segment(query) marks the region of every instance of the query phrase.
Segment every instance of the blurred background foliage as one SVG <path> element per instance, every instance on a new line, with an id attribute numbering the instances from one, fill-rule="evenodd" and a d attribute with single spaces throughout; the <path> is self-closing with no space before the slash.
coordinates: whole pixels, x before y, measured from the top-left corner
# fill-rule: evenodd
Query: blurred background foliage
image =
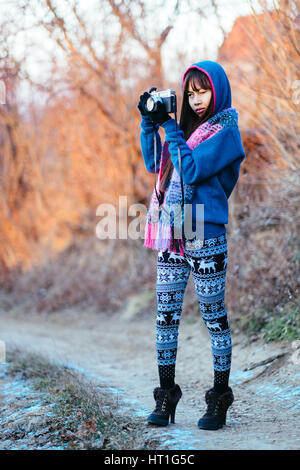
<path id="1" fill-rule="evenodd" d="M 97 207 L 102 203 L 114 204 L 119 218 L 119 196 L 126 195 L 128 208 L 133 202 L 148 205 L 155 178 L 145 170 L 139 144 L 140 118 L 136 105 L 139 95 L 154 84 L 159 89 L 173 87 L 181 100 L 180 80 L 182 71 L 193 62 L 205 59 L 218 60 L 225 69 L 232 85 L 233 105 L 238 109 L 241 134 L 246 154 L 238 183 L 229 201 L 230 211 L 228 234 L 229 259 L 227 281 L 227 309 L 236 329 L 264 335 L 267 339 L 298 338 L 299 330 L 300 193 L 299 189 L 300 105 L 300 14 L 298 1 L 249 2 L 250 13 L 236 17 L 229 28 L 225 26 L 224 7 L 218 2 L 180 1 L 104 0 L 92 2 L 87 7 L 76 1 L 13 1 L 9 2 L 9 14 L 1 14 L 0 43 L 0 81 L 6 88 L 0 106 L 0 212 L 1 216 L 0 237 L 0 309 L 13 312 L 50 312 L 66 308 L 91 309 L 98 311 L 124 311 L 129 299 L 144 292 L 153 292 L 137 312 L 147 314 L 155 309 L 156 253 L 143 247 L 143 239 L 99 240 L 96 235 Z M 190 278 L 184 303 L 184 315 L 200 315 L 193 284 Z M 215 57 L 209 52 L 205 30 L 212 18 L 219 31 Z M 193 20 L 196 40 L 189 44 L 188 31 L 183 29 L 181 38 L 176 27 L 188 14 Z M 43 58 L 39 66 L 39 53 Z"/>

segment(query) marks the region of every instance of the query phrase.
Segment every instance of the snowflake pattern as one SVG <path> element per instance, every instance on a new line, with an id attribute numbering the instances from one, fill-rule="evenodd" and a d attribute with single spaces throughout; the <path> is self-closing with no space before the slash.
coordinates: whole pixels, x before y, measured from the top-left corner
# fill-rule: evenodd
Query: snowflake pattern
<path id="1" fill-rule="evenodd" d="M 171 299 L 171 295 L 170 295 L 166 293 L 162 293 L 164 294 L 160 294 L 159 298 L 160 302 L 164 303 L 168 303 Z"/>
<path id="2" fill-rule="evenodd" d="M 178 331 L 183 305 L 184 294 L 191 271 L 198 300 L 199 308 L 210 335 L 211 345 L 213 356 L 213 363 L 215 370 L 224 371 L 229 369 L 231 365 L 231 333 L 226 311 L 225 300 L 226 270 L 227 264 L 223 262 L 227 257 L 227 238 L 226 233 L 219 236 L 202 241 L 192 240 L 191 250 L 187 249 L 184 255 L 179 261 L 175 257 L 165 256 L 160 252 L 158 256 L 156 289 L 158 305 L 156 327 L 156 342 L 157 358 L 159 366 L 175 365 L 178 342 Z M 212 267 L 209 269 L 197 269 L 205 264 L 205 260 Z"/>
<path id="3" fill-rule="evenodd" d="M 177 302 L 181 302 L 183 299 L 184 293 L 180 291 L 176 291 L 174 295 L 173 296 L 174 301 Z"/>

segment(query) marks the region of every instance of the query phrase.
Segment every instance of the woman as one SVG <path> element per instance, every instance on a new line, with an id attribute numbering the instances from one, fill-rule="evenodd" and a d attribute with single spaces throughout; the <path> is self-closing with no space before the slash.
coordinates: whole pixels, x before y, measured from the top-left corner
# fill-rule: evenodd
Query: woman
<path id="1" fill-rule="evenodd" d="M 157 361 L 160 385 L 153 390 L 156 407 L 147 419 L 149 423 L 164 425 L 174 421 L 176 407 L 182 395 L 180 387 L 175 381 L 175 369 L 178 339 L 178 329 L 182 312 L 183 299 L 190 272 L 192 272 L 201 314 L 210 334 L 214 374 L 214 386 L 205 392 L 206 412 L 198 421 L 198 428 L 216 430 L 226 424 L 226 413 L 234 398 L 229 382 L 232 351 L 230 327 L 225 306 L 225 289 L 227 262 L 227 235 L 225 226 L 228 222 L 228 200 L 238 180 L 240 165 L 245 157 L 238 126 L 238 111 L 231 107 L 231 87 L 226 73 L 221 65 L 213 61 L 203 61 L 193 64 L 184 72 L 182 82 L 183 99 L 179 126 L 166 111 L 163 103 L 158 103 L 157 111 L 148 113 L 146 105 L 149 93 L 141 94 L 138 106 L 142 116 L 141 129 L 141 147 L 146 169 L 153 173 L 159 172 L 158 181 L 153 192 L 148 211 L 145 232 L 145 246 L 158 251 L 156 293 L 157 297 L 156 338 Z M 188 219 L 188 204 L 192 209 L 192 234 L 186 224 Z M 160 125 L 164 128 L 166 134 L 163 148 L 158 131 Z M 157 170 L 155 163 L 155 147 L 158 155 Z M 184 211 L 177 211 L 173 208 L 184 207 Z M 204 208 L 204 214 L 199 208 Z"/>

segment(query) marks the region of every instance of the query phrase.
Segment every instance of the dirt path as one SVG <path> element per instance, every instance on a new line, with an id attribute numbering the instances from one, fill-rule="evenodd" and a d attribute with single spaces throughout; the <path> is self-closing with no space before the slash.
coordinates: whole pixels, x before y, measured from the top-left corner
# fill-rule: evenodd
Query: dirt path
<path id="1" fill-rule="evenodd" d="M 192 323 L 183 317 L 180 325 L 176 380 L 182 388 L 183 396 L 176 411 L 176 423 L 162 428 L 145 424 L 143 431 L 147 437 L 160 438 L 160 449 L 190 450 L 201 449 L 300 449 L 299 419 L 300 401 L 300 354 L 292 343 L 271 343 L 267 345 L 259 340 L 247 345 L 246 338 L 233 336 L 233 358 L 231 382 L 235 397 L 235 401 L 228 414 L 227 425 L 217 432 L 199 430 L 196 423 L 205 410 L 204 391 L 212 385 L 212 361 L 208 334 L 200 318 Z M 24 350 L 41 353 L 54 361 L 71 364 L 109 384 L 120 399 L 120 409 L 146 418 L 154 406 L 152 390 L 158 383 L 154 338 L 154 318 L 142 316 L 129 320 L 116 315 L 110 316 L 71 312 L 47 315 L 36 315 L 20 317 L 0 313 L 0 339 L 6 342 L 7 347 L 16 346 Z M 251 370 L 244 370 L 255 365 Z"/>

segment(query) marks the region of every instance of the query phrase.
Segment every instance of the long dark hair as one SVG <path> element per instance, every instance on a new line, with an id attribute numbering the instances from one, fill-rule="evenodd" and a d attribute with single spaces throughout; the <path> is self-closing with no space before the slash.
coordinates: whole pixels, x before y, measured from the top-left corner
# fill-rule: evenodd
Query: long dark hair
<path id="1" fill-rule="evenodd" d="M 179 126 L 184 133 L 185 140 L 187 140 L 196 128 L 211 117 L 213 113 L 214 104 L 213 93 L 208 108 L 202 117 L 198 116 L 189 105 L 188 94 L 189 83 L 194 91 L 198 91 L 199 89 L 212 90 L 212 86 L 208 77 L 205 73 L 196 68 L 192 68 L 186 73 L 183 86 L 183 98 L 181 110 Z M 166 164 L 160 185 L 160 192 L 164 192 L 173 171 L 174 166 L 170 156 Z"/>

